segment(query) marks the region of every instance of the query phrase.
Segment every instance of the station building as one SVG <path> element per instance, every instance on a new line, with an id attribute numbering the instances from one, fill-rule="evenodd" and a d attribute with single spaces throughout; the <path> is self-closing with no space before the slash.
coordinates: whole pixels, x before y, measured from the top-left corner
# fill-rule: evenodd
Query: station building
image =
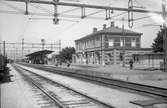
<path id="1" fill-rule="evenodd" d="M 132 54 L 136 54 L 151 53 L 153 49 L 149 48 L 141 48 L 141 37 L 142 33 L 140 33 L 132 31 L 126 29 L 120 28 L 114 25 L 114 22 L 111 22 L 111 24 L 108 28 L 106 24 L 103 24 L 103 29 L 101 30 L 97 30 L 97 28 L 93 28 L 93 32 L 92 33 L 81 38 L 76 40 L 75 41 L 76 54 L 73 55 L 73 63 L 80 64 L 100 64 L 104 65 L 121 64 L 123 61 L 123 56 L 125 60 L 125 63 L 129 63 L 129 60 L 133 58 Z"/>

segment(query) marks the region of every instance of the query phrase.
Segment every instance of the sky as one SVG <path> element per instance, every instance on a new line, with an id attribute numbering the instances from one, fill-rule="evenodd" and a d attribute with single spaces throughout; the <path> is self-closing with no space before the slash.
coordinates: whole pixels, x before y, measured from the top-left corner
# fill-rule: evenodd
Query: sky
<path id="1" fill-rule="evenodd" d="M 135 31 L 143 33 L 142 38 L 142 47 L 151 47 L 151 45 L 154 39 L 157 35 L 158 30 L 160 29 L 159 25 L 162 24 L 163 20 L 160 15 L 149 13 L 143 13 L 145 14 L 139 13 L 134 13 L 134 18 L 138 18 L 146 16 L 152 16 L 149 18 L 147 18 L 140 20 L 135 21 L 134 24 L 133 28 L 129 28 L 128 26 L 128 22 L 126 21 L 122 22 L 121 20 L 123 17 L 127 20 L 127 13 L 109 20 L 104 20 L 105 18 L 105 11 L 96 14 L 91 16 L 92 17 L 104 17 L 104 19 L 100 19 L 94 18 L 96 19 L 88 18 L 90 17 L 84 19 L 76 18 L 59 17 L 60 19 L 59 24 L 53 24 L 51 17 L 52 16 L 41 16 L 31 15 L 15 14 L 3 13 L 1 10 L 13 11 L 18 12 L 24 12 L 25 8 L 23 3 L 12 2 L 8 2 L 1 0 L 0 3 L 0 39 L 1 41 L 12 42 L 20 42 L 24 38 L 25 43 L 26 42 L 33 42 L 40 43 L 42 38 L 45 39 L 46 43 L 51 43 L 58 42 L 60 39 L 62 43 L 62 47 L 71 46 L 75 46 L 74 40 L 78 39 L 88 34 L 92 33 L 93 26 L 98 28 L 98 30 L 102 29 L 104 23 L 108 25 L 106 26 L 110 26 L 110 21 L 114 21 L 116 26 L 122 27 L 123 22 L 125 26 L 125 29 L 129 29 Z M 59 0 L 62 2 L 82 3 L 87 4 L 98 5 L 118 7 L 126 7 L 127 9 L 128 0 L 63 0 Z M 132 0 L 134 1 L 133 5 L 140 9 L 145 9 L 161 11 L 161 4 L 160 0 Z M 30 4 L 29 11 L 31 12 L 35 12 L 39 13 L 44 12 L 48 14 L 53 12 L 53 6 L 34 4 Z M 77 7 L 63 7 L 59 6 L 58 9 L 58 13 L 62 13 L 67 10 L 74 9 Z M 80 9 L 75 10 L 65 14 L 72 15 L 81 15 Z M 91 12 L 95 12 L 98 10 L 92 9 L 87 9 L 86 14 L 93 13 Z M 115 11 L 114 11 L 113 15 L 116 15 L 123 12 Z M 148 25 L 148 24 L 152 26 L 145 26 L 143 25 Z"/>

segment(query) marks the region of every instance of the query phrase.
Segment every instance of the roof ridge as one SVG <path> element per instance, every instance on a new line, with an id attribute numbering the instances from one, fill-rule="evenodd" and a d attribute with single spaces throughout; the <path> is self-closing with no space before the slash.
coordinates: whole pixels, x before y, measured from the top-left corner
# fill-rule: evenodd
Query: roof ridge
<path id="1" fill-rule="evenodd" d="M 104 29 L 99 30 L 95 32 L 89 34 L 83 37 L 76 40 L 74 41 L 76 41 L 87 38 L 93 36 L 97 34 L 104 33 L 118 34 L 122 34 L 123 29 L 117 26 L 112 26 L 108 27 Z M 139 33 L 131 30 L 125 29 L 124 30 L 124 34 L 127 34 L 136 35 L 134 36 L 138 35 L 142 35 L 142 33 Z"/>

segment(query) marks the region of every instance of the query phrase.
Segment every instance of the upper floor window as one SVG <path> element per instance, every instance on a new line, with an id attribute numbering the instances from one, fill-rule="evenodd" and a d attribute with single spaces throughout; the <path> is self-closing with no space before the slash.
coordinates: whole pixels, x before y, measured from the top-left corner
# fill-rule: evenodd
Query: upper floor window
<path id="1" fill-rule="evenodd" d="M 111 47 L 115 46 L 114 45 L 114 40 L 113 39 L 109 39 L 108 41 L 108 45 Z"/>
<path id="2" fill-rule="evenodd" d="M 122 42 L 125 40 L 121 39 L 120 40 L 120 45 L 122 48 L 124 43 Z"/>
<path id="3" fill-rule="evenodd" d="M 132 39 L 131 44 L 132 47 L 136 47 L 136 39 Z"/>
<path id="4" fill-rule="evenodd" d="M 96 38 L 96 41 L 99 41 L 100 39 L 100 37 L 98 35 Z"/>

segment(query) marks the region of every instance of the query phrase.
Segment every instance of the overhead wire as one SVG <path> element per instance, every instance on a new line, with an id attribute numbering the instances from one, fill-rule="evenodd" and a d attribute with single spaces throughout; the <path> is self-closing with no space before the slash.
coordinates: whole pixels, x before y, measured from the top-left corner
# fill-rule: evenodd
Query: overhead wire
<path id="1" fill-rule="evenodd" d="M 146 9 L 145 5 L 144 7 L 143 5 L 144 4 L 142 4 L 136 0 L 133 1 L 135 2 L 139 5 L 141 6 L 139 7 L 135 6 L 138 8 L 142 8 Z"/>
<path id="2" fill-rule="evenodd" d="M 15 10 L 20 12 L 24 12 L 24 10 L 17 7 L 6 2 L 2 1 L 0 1 L 0 3 L 1 3 Z"/>
<path id="3" fill-rule="evenodd" d="M 21 35 L 21 37 L 22 35 L 24 39 L 24 35 L 26 31 L 29 26 L 29 22 L 30 24 L 29 20 L 27 20 L 25 25 L 24 26 L 23 31 Z"/>
<path id="4" fill-rule="evenodd" d="M 86 15 L 86 17 L 99 13 L 104 11 L 106 10 L 99 10 L 97 11 Z M 112 1 L 111 3 L 110 2 L 108 6 L 112 6 L 110 5 L 113 4 L 114 4 L 116 0 Z"/>
<path id="5" fill-rule="evenodd" d="M 80 16 L 74 15 L 67 15 L 63 13 L 65 13 L 73 11 L 78 9 L 80 8 L 73 8 L 75 9 L 71 9 L 57 14 L 59 15 L 57 16 L 64 17 L 74 18 L 78 18 L 79 17 L 80 19 Z M 99 10 L 101 11 L 97 11 L 93 13 L 91 13 L 85 16 L 90 19 L 95 19 L 102 20 L 105 18 L 99 17 L 88 17 L 94 14 L 95 14 L 105 11 L 103 10 Z M 54 14 L 50 12 L 50 11 L 43 7 L 40 6 L 35 8 L 39 8 L 45 11 L 51 13 L 49 14 Z M 110 17 L 113 17 L 111 18 L 116 17 L 126 14 L 128 12 L 123 12 L 121 13 Z M 115 20 L 119 20 L 121 19 L 117 19 Z M 112 3 L 108 4 L 111 5 L 111 4 Z"/>
<path id="6" fill-rule="evenodd" d="M 36 16 L 48 16 L 52 17 L 53 15 L 54 14 L 42 13 L 37 13 L 29 12 L 29 15 Z M 24 12 L 8 11 L 4 10 L 6 11 L 2 10 L 0 10 L 0 13 L 11 14 L 17 14 L 24 15 Z M 66 18 L 80 18 L 80 16 L 78 15 L 72 15 L 62 14 L 64 15 L 60 15 L 59 17 Z M 100 20 L 104 20 L 104 18 L 102 17 L 87 17 L 87 19 L 91 19 Z M 111 18 L 114 20 L 121 21 L 121 19 L 115 19 Z M 125 20 L 127 20 L 126 18 Z"/>
<path id="7" fill-rule="evenodd" d="M 64 11 L 59 13 L 59 15 L 62 14 L 74 11 L 80 9 L 79 7 L 76 8 Z"/>
<path id="8" fill-rule="evenodd" d="M 120 16 L 126 14 L 127 14 L 127 12 L 124 12 L 111 16 L 111 18 Z"/>
<path id="9" fill-rule="evenodd" d="M 38 6 L 32 5 L 34 7 L 42 10 L 48 13 L 52 16 L 54 15 L 53 12 L 52 12 L 45 8 L 39 5 Z M 65 13 L 79 9 L 78 7 L 76 8 L 64 11 L 60 13 L 58 13 L 59 16 L 64 13 Z M 37 19 L 35 20 L 42 19 L 40 20 L 44 19 L 42 20 L 47 19 L 49 18 L 47 18 L 29 18 L 30 20 Z M 60 19 L 64 21 L 79 22 L 77 21 L 64 19 Z M 42 14 L 44 14 L 43 12 Z M 50 17 L 49 19 L 51 19 Z M 53 19 L 53 18 L 52 17 L 52 19 Z"/>
<path id="10" fill-rule="evenodd" d="M 63 30 L 56 34 L 59 34 L 59 36 L 63 34 L 64 33 L 66 33 L 63 31 L 66 31 L 70 29 L 75 26 L 78 22 L 74 22 L 76 23 L 73 23 L 63 29 Z"/>
<path id="11" fill-rule="evenodd" d="M 0 13 L 9 14 L 19 14 L 24 15 L 24 12 L 13 11 L 1 10 L 0 9 Z"/>
<path id="12" fill-rule="evenodd" d="M 39 5 L 35 5 L 30 3 L 30 5 L 47 13 L 42 13 L 38 12 L 38 13 L 31 12 L 30 15 L 34 15 L 45 16 L 53 16 L 54 14 L 53 12 Z M 71 15 L 63 14 L 67 12 L 67 13 L 75 10 L 79 9 L 80 8 L 75 8 L 73 9 L 67 10 L 60 13 L 58 13 L 59 18 L 60 17 L 71 18 L 80 18 L 80 16 L 78 15 Z M 7 5 L 12 8 L 16 10 L 19 10 L 19 12 L 12 11 L 8 11 L 0 10 L 1 13 L 16 14 L 24 14 L 23 10 L 19 9 L 19 8 L 14 6 L 7 3 L 4 3 Z M 89 19 L 103 20 L 106 18 L 100 17 L 92 17 L 90 16 L 100 12 L 105 11 L 103 10 L 99 10 L 101 11 L 97 11 L 93 13 L 91 13 L 85 16 Z M 120 19 L 115 19 L 113 18 L 118 17 L 127 13 L 128 12 L 124 12 L 111 16 L 112 21 L 113 20 L 122 20 Z M 146 16 L 142 17 L 134 19 L 134 21 L 137 21 L 143 19 L 151 17 L 149 16 Z M 141 6 L 143 7 L 141 8 L 145 8 L 141 3 L 136 0 L 134 1 Z M 108 4 L 110 5 L 113 3 Z"/>
<path id="13" fill-rule="evenodd" d="M 36 8 L 44 11 L 45 12 L 50 13 L 48 14 L 52 14 L 54 13 L 49 10 L 39 5 L 36 5 L 32 4 L 30 5 Z"/>
<path id="14" fill-rule="evenodd" d="M 78 0 L 62 0 L 64 1 L 68 1 L 77 2 L 81 2 Z"/>
<path id="15" fill-rule="evenodd" d="M 36 17 L 38 18 L 29 18 L 29 20 L 50 20 L 54 18 L 40 18 Z M 64 19 L 60 18 L 60 20 L 73 22 L 80 22 L 78 21 L 68 19 Z"/>
<path id="16" fill-rule="evenodd" d="M 84 17 L 86 17 L 99 13 L 105 11 L 103 10 L 98 10 L 98 11 L 88 14 Z"/>
<path id="17" fill-rule="evenodd" d="M 134 21 L 136 21 L 148 18 L 153 17 L 151 16 L 145 16 L 143 17 L 135 18 Z"/>

